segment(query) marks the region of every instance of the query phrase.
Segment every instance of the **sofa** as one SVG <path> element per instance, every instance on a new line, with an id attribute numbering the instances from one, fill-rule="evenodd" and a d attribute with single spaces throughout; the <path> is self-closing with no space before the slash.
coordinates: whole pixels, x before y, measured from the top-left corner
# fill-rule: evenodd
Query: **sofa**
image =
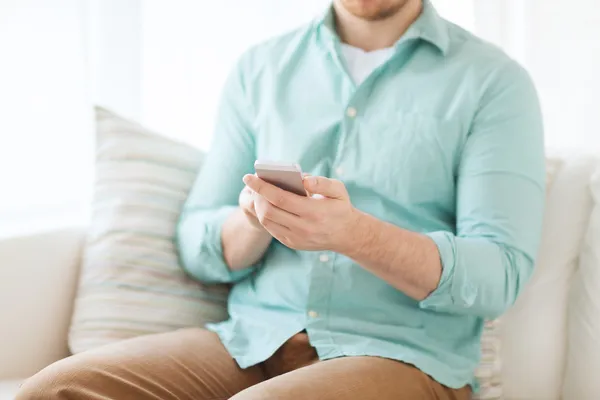
<path id="1" fill-rule="evenodd" d="M 597 175 L 598 161 L 595 157 L 576 153 L 551 155 L 548 165 L 553 178 L 548 188 L 543 237 L 535 273 L 516 303 L 499 321 L 501 342 L 502 382 L 505 399 L 524 400 L 600 400 L 600 380 L 596 376 L 600 371 L 600 240 L 600 179 Z M 77 283 L 82 250 L 86 234 L 86 226 L 74 226 L 0 239 L 0 400 L 12 399 L 21 382 L 47 365 L 68 355 L 67 337 Z"/>

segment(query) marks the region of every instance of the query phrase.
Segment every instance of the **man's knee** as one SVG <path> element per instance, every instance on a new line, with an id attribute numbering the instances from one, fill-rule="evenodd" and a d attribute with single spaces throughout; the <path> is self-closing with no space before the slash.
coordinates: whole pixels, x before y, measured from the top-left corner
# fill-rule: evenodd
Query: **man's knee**
<path id="1" fill-rule="evenodd" d="M 65 400 L 75 398 L 85 398 L 77 395 L 79 395 L 84 387 L 84 382 L 92 380 L 93 370 L 77 363 L 69 362 L 72 360 L 62 360 L 44 369 L 25 381 L 21 387 L 15 399 L 16 400 Z"/>

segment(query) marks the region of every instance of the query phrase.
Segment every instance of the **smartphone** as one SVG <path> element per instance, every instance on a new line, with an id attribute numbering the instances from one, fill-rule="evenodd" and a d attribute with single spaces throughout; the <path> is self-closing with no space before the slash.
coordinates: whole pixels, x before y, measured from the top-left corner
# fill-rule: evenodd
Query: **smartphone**
<path id="1" fill-rule="evenodd" d="M 304 188 L 302 171 L 299 165 L 294 163 L 287 163 L 260 161 L 257 160 L 254 165 L 256 174 L 259 178 L 284 190 L 303 196 L 307 196 L 307 192 Z"/>

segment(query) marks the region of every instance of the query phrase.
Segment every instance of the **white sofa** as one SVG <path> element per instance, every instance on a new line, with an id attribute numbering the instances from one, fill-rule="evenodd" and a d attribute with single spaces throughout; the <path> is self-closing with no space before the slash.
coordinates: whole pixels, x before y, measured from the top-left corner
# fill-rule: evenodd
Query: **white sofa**
<path id="1" fill-rule="evenodd" d="M 554 182 L 549 191 L 543 241 L 535 275 L 517 303 L 501 320 L 503 369 L 503 384 L 506 399 L 525 400 L 600 400 L 600 379 L 593 379 L 600 370 L 600 249 L 593 242 L 600 233 L 600 204 L 595 219 L 589 224 L 594 203 L 589 186 L 597 164 L 596 158 L 570 154 L 551 164 L 558 167 Z M 68 355 L 67 334 L 72 307 L 85 228 L 76 227 L 0 241 L 0 400 L 12 399 L 21 381 L 50 363 Z M 578 268 L 582 250 L 587 264 L 584 268 Z M 578 289 L 570 294 L 572 286 Z"/>

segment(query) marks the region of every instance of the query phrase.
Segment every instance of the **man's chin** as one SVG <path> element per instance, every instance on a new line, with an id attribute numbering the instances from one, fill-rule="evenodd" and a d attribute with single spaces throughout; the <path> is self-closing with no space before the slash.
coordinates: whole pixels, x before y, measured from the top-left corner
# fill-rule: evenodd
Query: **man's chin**
<path id="1" fill-rule="evenodd" d="M 352 6 L 346 7 L 347 11 L 356 17 L 368 21 L 377 21 L 384 20 L 396 14 L 402 7 L 405 3 L 399 3 L 396 7 L 382 8 L 368 7 L 368 5 L 363 7 Z"/>

